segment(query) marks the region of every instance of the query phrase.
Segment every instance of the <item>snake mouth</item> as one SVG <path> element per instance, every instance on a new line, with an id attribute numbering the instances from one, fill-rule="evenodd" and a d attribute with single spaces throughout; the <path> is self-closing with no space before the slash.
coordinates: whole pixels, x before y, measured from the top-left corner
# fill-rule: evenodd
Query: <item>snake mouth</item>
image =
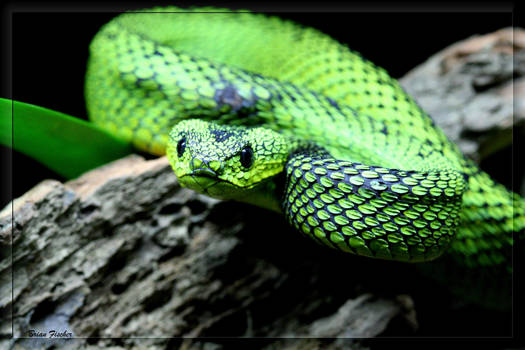
<path id="1" fill-rule="evenodd" d="M 219 181 L 217 173 L 209 169 L 198 169 L 194 170 L 186 176 L 198 177 L 202 177 L 206 178 L 215 179 L 218 181 Z"/>
<path id="2" fill-rule="evenodd" d="M 195 174 L 193 172 L 178 179 L 182 186 L 217 199 L 232 199 L 232 193 L 238 192 L 239 188 L 227 181 L 222 180 L 208 172 Z"/>
<path id="3" fill-rule="evenodd" d="M 241 187 L 224 179 L 219 178 L 217 174 L 212 171 L 206 170 L 198 170 L 179 177 L 179 182 L 182 186 L 212 197 L 220 199 L 228 199 L 235 198 L 234 194 L 245 191 L 250 189 L 252 187 Z"/>
<path id="4" fill-rule="evenodd" d="M 186 175 L 179 178 L 179 181 L 182 186 L 196 191 L 205 194 L 210 195 L 210 190 L 219 183 L 221 182 L 217 177 L 212 175 L 208 173 L 200 174 L 191 173 Z"/>

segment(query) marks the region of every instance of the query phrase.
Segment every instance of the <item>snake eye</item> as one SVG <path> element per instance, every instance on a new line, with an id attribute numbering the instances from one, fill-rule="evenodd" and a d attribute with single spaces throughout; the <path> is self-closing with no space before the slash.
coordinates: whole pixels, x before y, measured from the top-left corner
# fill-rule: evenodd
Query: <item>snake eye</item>
<path id="1" fill-rule="evenodd" d="M 177 144 L 177 154 L 179 158 L 182 157 L 183 154 L 185 150 L 186 144 L 186 138 L 185 136 L 181 138 Z"/>
<path id="2" fill-rule="evenodd" d="M 249 146 L 245 146 L 242 150 L 240 154 L 240 162 L 243 167 L 247 169 L 253 164 L 253 151 L 251 147 Z"/>

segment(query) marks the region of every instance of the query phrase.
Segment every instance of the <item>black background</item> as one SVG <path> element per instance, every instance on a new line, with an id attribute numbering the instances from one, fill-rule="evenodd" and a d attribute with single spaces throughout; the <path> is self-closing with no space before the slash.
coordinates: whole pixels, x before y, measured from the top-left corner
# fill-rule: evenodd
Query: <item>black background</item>
<path id="1" fill-rule="evenodd" d="M 482 10 L 474 5 L 458 7 L 442 6 L 435 8 L 412 8 L 408 6 L 376 5 L 370 3 L 365 7 L 331 6 L 331 12 L 321 12 L 323 5 L 309 6 L 306 13 L 298 5 L 295 12 L 281 12 L 292 7 L 273 6 L 229 6 L 256 10 L 271 9 L 273 14 L 319 29 L 349 46 L 389 72 L 394 77 L 399 78 L 435 53 L 451 44 L 476 34 L 484 34 L 513 25 L 513 13 L 511 8 L 504 10 Z M 99 28 L 118 13 L 113 12 L 107 13 L 102 6 L 97 12 L 97 6 L 78 12 L 64 12 L 57 6 L 61 13 L 36 11 L 32 12 L 17 12 L 12 14 L 12 49 L 11 53 L 12 73 L 12 90 L 5 92 L 3 96 L 49 108 L 85 119 L 86 113 L 83 95 L 84 77 L 90 41 Z M 2 147 L 0 151 L 5 161 L 2 173 L 9 183 L 9 159 L 12 159 L 12 186 L 7 188 L 1 199 L 0 208 L 11 198 L 17 197 L 45 178 L 64 179 L 43 166 L 21 154 Z M 116 7 L 122 10 L 145 7 L 134 5 Z"/>

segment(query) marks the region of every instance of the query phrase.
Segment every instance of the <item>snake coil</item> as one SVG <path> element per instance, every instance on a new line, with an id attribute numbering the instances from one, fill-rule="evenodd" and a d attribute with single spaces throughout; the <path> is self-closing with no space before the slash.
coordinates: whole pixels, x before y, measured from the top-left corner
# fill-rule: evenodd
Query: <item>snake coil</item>
<path id="1" fill-rule="evenodd" d="M 89 115 L 93 121 L 116 135 L 133 142 L 137 148 L 159 155 L 167 153 L 176 174 L 183 185 L 220 198 L 234 198 L 282 212 L 296 229 L 315 240 L 336 249 L 365 256 L 411 262 L 430 261 L 447 251 L 448 260 L 472 269 L 511 271 L 510 257 L 515 231 L 522 237 L 525 226 L 525 201 L 495 182 L 462 154 L 397 82 L 384 71 L 348 48 L 316 30 L 264 15 L 204 8 L 190 11 L 169 7 L 122 14 L 103 27 L 92 41 L 86 81 L 86 98 Z"/>

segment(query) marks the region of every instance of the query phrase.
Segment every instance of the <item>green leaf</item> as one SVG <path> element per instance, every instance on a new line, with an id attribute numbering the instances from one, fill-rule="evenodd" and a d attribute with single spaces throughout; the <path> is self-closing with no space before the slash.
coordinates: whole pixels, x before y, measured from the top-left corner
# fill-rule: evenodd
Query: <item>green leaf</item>
<path id="1" fill-rule="evenodd" d="M 116 137 L 93 124 L 56 111 L 33 105 L 7 99 L 0 98 L 0 143 L 27 155 L 42 163 L 57 173 L 69 179 L 76 177 L 86 171 L 127 155 L 133 152 L 131 144 Z"/>

